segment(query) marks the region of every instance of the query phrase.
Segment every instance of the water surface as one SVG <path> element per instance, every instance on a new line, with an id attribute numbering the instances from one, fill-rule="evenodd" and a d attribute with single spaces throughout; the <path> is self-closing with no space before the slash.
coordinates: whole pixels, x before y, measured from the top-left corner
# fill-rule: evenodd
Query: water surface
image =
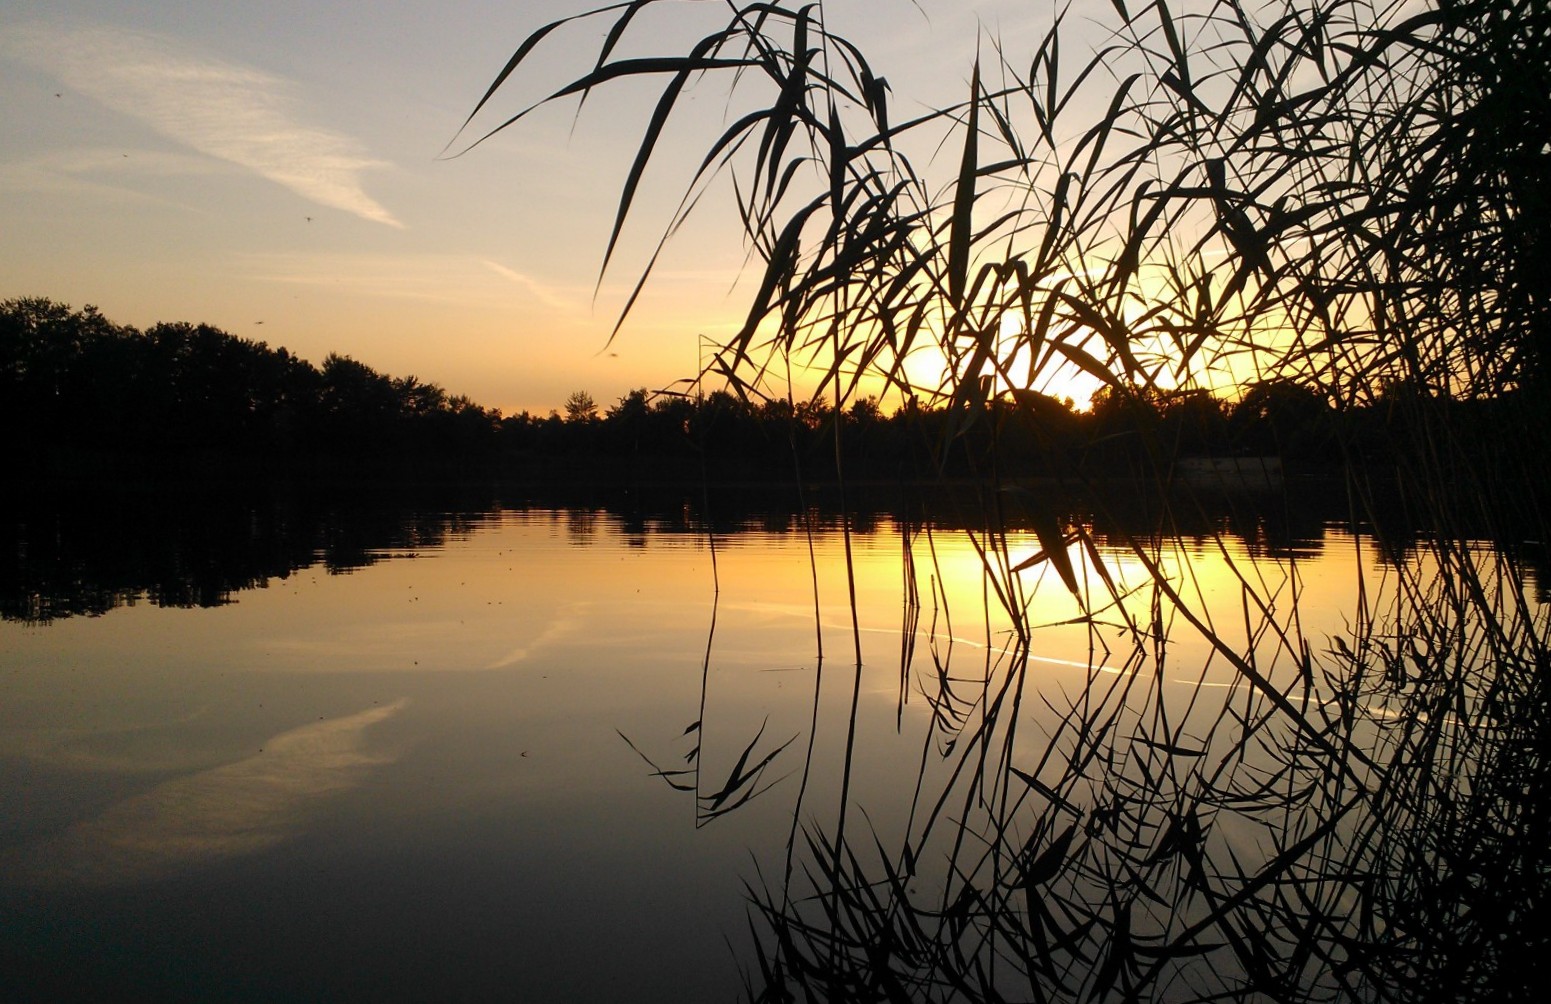
<path id="1" fill-rule="evenodd" d="M 1047 561 L 1014 573 L 1034 636 L 1025 648 L 983 571 L 987 539 L 963 519 L 875 511 L 851 521 L 747 502 L 705 512 L 703 499 L 597 505 L 464 500 L 443 509 L 422 500 L 283 501 L 121 499 L 114 508 L 39 505 L 13 510 L 0 659 L 0 990 L 3 998 L 730 1000 L 761 980 L 750 934 L 750 894 L 784 889 L 815 834 L 926 849 L 965 768 L 961 755 L 1015 676 L 1017 737 L 995 748 L 1027 776 L 1043 776 L 1037 756 L 1071 706 L 1139 671 L 1126 617 L 1177 616 L 1147 600 L 1148 571 L 1135 553 L 1095 530 L 1093 552 L 1073 547 L 1084 590 L 1101 572 L 1141 599 L 1090 620 Z M 1387 560 L 1360 533 L 1307 511 L 1293 527 L 1226 508 L 1156 550 L 1169 578 L 1278 681 L 1301 669 L 1244 611 L 1246 574 L 1271 602 L 1297 606 L 1304 636 L 1328 639 L 1344 630 L 1362 584 L 1383 581 Z M 1181 746 L 1210 743 L 1223 700 L 1195 696 L 1246 687 L 1242 674 L 1198 636 L 1179 632 L 1146 671 L 1187 709 L 1176 723 Z M 1012 564 L 1041 553 L 1040 534 L 1014 526 L 1003 544 Z"/>

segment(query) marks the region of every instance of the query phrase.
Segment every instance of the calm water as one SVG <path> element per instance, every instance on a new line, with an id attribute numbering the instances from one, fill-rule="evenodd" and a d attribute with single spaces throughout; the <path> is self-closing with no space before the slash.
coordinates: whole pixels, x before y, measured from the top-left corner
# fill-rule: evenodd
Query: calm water
<path id="1" fill-rule="evenodd" d="M 954 737 L 970 733 L 1015 658 L 1024 730 L 1038 738 L 1095 684 L 1135 673 L 1114 611 L 1100 629 L 1068 623 L 1080 609 L 1045 561 L 1016 574 L 1036 630 L 1028 650 L 1009 654 L 1009 621 L 981 572 L 980 537 L 948 524 L 875 511 L 853 524 L 854 624 L 840 520 L 819 514 L 811 538 L 796 515 L 755 501 L 725 506 L 708 525 L 698 500 L 582 506 L 555 502 L 181 499 L 148 497 L 35 504 L 10 513 L 0 674 L 0 999 L 735 1000 L 758 965 L 750 944 L 749 891 L 781 887 L 790 840 L 843 826 L 866 844 L 920 830 L 938 796 L 960 784 Z M 1226 508 L 1160 550 L 1170 575 L 1275 675 L 1296 672 L 1244 616 L 1244 573 L 1286 610 L 1296 594 L 1304 635 L 1337 634 L 1356 605 L 1360 569 L 1371 591 L 1387 572 L 1371 546 L 1312 510 L 1279 526 Z M 1243 683 L 1200 638 L 1177 637 L 1156 673 L 1160 691 L 1187 697 Z M 1124 590 L 1148 581 L 1137 559 L 1099 537 L 1101 562 Z M 1013 531 L 1006 554 L 1020 562 L 1042 549 L 1034 531 Z M 1036 741 L 1008 743 L 1011 765 L 1038 774 Z M 960 702 L 961 721 L 944 724 L 943 679 Z M 907 543 L 917 603 L 905 604 Z M 914 640 L 910 670 L 900 675 L 905 639 Z M 1085 586 L 1096 572 L 1076 547 Z"/>

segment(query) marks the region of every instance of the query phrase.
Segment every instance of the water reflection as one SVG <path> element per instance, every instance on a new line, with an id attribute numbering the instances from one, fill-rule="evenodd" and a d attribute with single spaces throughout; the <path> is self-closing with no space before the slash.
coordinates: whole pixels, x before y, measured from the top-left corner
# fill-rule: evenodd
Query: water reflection
<path id="1" fill-rule="evenodd" d="M 1540 745 L 1546 724 L 1547 609 L 1526 590 L 1518 567 L 1497 548 L 1432 535 L 1383 552 L 1387 565 L 1367 567 L 1358 538 L 1334 530 L 1299 546 L 1274 545 L 1240 525 L 1234 538 L 1169 532 L 1168 518 L 1149 535 L 1042 524 L 1036 511 L 1030 536 L 989 530 L 973 545 L 982 562 L 982 602 L 967 604 L 985 623 L 985 661 L 964 667 L 929 634 L 930 664 L 902 658 L 901 703 L 913 689 L 933 712 L 925 728 L 899 730 L 922 743 L 911 799 L 893 819 L 868 811 L 860 833 L 848 737 L 835 809 L 793 828 L 784 874 L 767 878 L 754 897 L 763 921 L 757 998 L 1035 1000 L 1455 1000 L 1525 991 L 1536 953 L 1524 949 L 1525 913 L 1542 900 L 1547 868 Z M 1035 668 L 1043 652 L 1084 650 L 1088 661 L 1075 687 Z M 1031 589 L 1021 573 L 1056 566 L 1060 581 Z M 930 538 L 924 544 L 934 580 L 948 564 Z M 944 608 L 974 594 L 942 590 Z"/>
<path id="2" fill-rule="evenodd" d="M 800 509 L 795 491 L 719 487 L 708 510 L 700 493 L 664 489 L 552 490 L 541 493 L 391 489 L 327 492 L 269 488 L 242 491 L 192 488 L 78 494 L 64 491 L 0 498 L 0 618 L 32 624 L 78 615 L 95 616 L 139 602 L 174 608 L 216 607 L 234 601 L 241 592 L 284 582 L 301 570 L 318 567 L 330 574 L 345 574 L 385 560 L 434 551 L 487 525 L 501 510 L 561 513 L 566 542 L 584 546 L 604 534 L 621 534 L 630 546 L 645 547 L 650 537 L 717 535 L 734 547 L 747 540 L 839 529 L 842 521 L 832 493 L 809 487 L 802 499 L 815 504 Z M 927 492 L 913 488 L 850 490 L 849 531 L 863 537 L 892 533 L 899 522 L 929 524 L 943 531 L 979 527 L 992 503 L 1013 531 L 1031 527 L 1038 514 L 1057 510 L 1065 522 L 1091 524 L 1096 540 L 1125 539 L 1155 531 L 1166 518 L 1172 533 L 1201 553 L 1225 535 L 1253 554 L 1277 557 L 1317 556 L 1329 522 L 1341 522 L 1344 512 L 1325 503 L 1323 490 L 1265 512 L 1241 498 L 1227 497 L 1205 507 L 1196 498 L 1165 513 L 1140 502 L 1096 510 L 1084 497 L 1042 488 L 1036 500 L 1027 489 L 1006 490 L 998 501 L 972 490 Z M 1401 554 L 1414 534 L 1394 544 Z"/>
<path id="3" fill-rule="evenodd" d="M 272 999 L 373 958 L 376 997 L 517 996 L 527 999 L 870 999 L 1425 999 L 1440 980 L 1461 993 L 1512 967 L 1524 907 L 1546 875 L 1542 781 L 1545 615 L 1511 552 L 1424 536 L 1376 549 L 1371 529 L 1296 497 L 1261 514 L 1238 499 L 1135 498 L 1120 507 L 1030 489 L 862 498 L 863 519 L 756 495 L 617 495 L 245 499 L 202 517 L 130 501 L 86 507 L 79 522 L 37 503 L 9 517 L 0 717 L 0 908 L 21 920 L 4 938 L 7 957 L 32 957 L 0 982 L 7 998 L 73 971 L 105 988 L 123 976 L 157 996 L 233 996 L 217 974 L 171 993 L 166 960 L 199 956 L 241 974 L 250 999 Z M 261 934 L 285 961 L 251 959 L 242 944 Z M 224 601 L 210 610 L 166 601 L 190 594 Z M 203 923 L 196 947 L 180 933 L 191 910 Z M 348 947 L 326 925 L 355 926 Z M 201 905 L 222 889 L 226 914 Z"/>
<path id="4" fill-rule="evenodd" d="M 171 877 L 212 863 L 269 850 L 294 836 L 308 811 L 320 801 L 361 783 L 370 769 L 392 762 L 388 753 L 368 751 L 367 729 L 399 713 L 407 703 L 402 700 L 291 730 L 270 738 L 252 756 L 157 785 L 148 791 L 113 804 L 96 817 L 70 826 L 61 836 L 14 856 L 5 864 L 13 882 L 69 886 L 146 882 Z"/>
<path id="5" fill-rule="evenodd" d="M 317 563 L 333 575 L 372 565 L 386 554 L 438 548 L 450 539 L 467 533 L 487 519 L 491 496 L 483 492 L 441 497 L 432 509 L 410 492 L 358 494 L 294 493 L 272 489 L 224 490 L 185 486 L 152 490 L 74 492 L 62 489 L 0 499 L 0 617 L 36 624 L 74 615 L 96 615 L 144 600 L 161 607 L 212 607 L 231 602 L 235 593 L 280 581 Z"/>

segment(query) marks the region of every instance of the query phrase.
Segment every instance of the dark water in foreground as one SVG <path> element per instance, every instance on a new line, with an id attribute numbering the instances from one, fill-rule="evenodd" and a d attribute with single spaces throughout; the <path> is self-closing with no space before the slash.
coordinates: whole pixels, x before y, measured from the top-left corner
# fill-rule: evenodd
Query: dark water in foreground
<path id="1" fill-rule="evenodd" d="M 1046 561 L 1016 573 L 1035 640 L 1025 651 L 1010 649 L 1011 622 L 988 587 L 970 507 L 928 518 L 876 509 L 851 525 L 851 584 L 841 520 L 814 509 L 811 539 L 794 510 L 763 502 L 685 499 L 511 500 L 382 496 L 185 498 L 143 495 L 14 504 L 6 516 L 0 659 L 0 1000 L 729 1000 L 761 980 L 750 933 L 750 891 L 781 889 L 791 844 L 800 874 L 805 832 L 832 834 L 837 822 L 867 846 L 920 830 L 937 796 L 963 782 L 955 742 L 985 710 L 1013 658 L 1024 703 L 1007 713 L 1033 737 L 1058 731 L 1054 707 L 1137 671 L 1115 629 L 1072 622 L 1081 609 Z M 1261 594 L 1297 606 L 1304 636 L 1327 639 L 1343 631 L 1353 609 L 1394 560 L 1311 506 L 1267 520 L 1242 498 L 1199 516 L 1199 532 L 1172 539 L 1159 551 L 1170 575 L 1279 681 L 1298 671 L 1243 614 L 1246 570 Z M 1193 708 L 1243 679 L 1200 638 L 1177 637 L 1156 668 L 1156 691 Z M 1124 591 L 1146 585 L 1149 571 L 1095 529 L 1096 555 Z M 1044 547 L 1035 530 L 1012 530 L 1005 550 L 1015 564 Z M 1004 743 L 1009 766 L 1038 774 L 1037 744 Z M 944 723 L 943 679 L 962 702 L 959 722 Z"/>

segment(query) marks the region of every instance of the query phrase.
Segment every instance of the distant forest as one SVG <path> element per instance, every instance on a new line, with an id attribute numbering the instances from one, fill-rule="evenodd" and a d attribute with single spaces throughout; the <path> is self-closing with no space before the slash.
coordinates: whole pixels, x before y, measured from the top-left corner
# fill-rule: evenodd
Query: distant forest
<path id="1" fill-rule="evenodd" d="M 873 398 L 858 400 L 840 412 L 822 403 L 747 399 L 719 389 L 703 395 L 635 390 L 602 408 L 583 390 L 546 415 L 504 414 L 411 376 L 392 377 L 348 356 L 329 354 L 320 367 L 291 353 L 202 324 L 159 323 L 144 330 L 112 323 L 93 307 L 77 310 L 45 298 L 21 298 L 0 302 L 0 420 L 12 450 L 11 470 L 37 476 L 140 471 L 368 472 L 422 476 L 471 471 L 517 477 L 677 478 L 703 471 L 717 476 L 759 478 L 855 476 L 869 478 L 1123 472 L 1191 456 L 1278 456 L 1291 465 L 1329 469 L 1347 461 L 1377 466 L 1403 459 L 1437 418 L 1457 435 L 1500 436 L 1525 419 L 1514 396 L 1464 403 L 1433 400 L 1403 385 L 1384 387 L 1368 404 L 1335 410 L 1318 390 L 1289 381 L 1257 382 L 1231 402 L 1202 391 L 1101 390 L 1087 412 L 1034 391 L 952 408 L 909 404 L 886 415 Z"/>

